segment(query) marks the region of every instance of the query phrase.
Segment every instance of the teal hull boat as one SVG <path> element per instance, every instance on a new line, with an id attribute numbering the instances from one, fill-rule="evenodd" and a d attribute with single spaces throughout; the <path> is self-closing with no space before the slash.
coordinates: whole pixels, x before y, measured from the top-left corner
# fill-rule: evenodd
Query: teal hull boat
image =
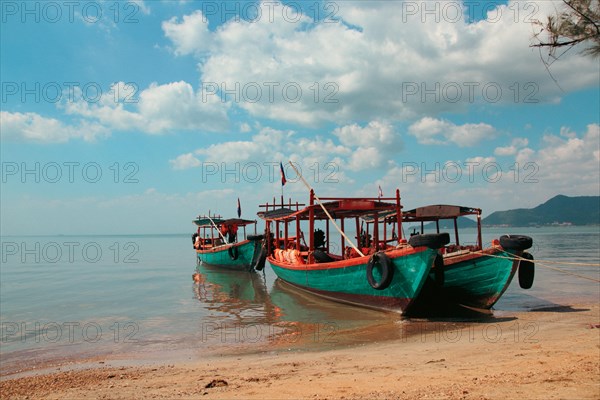
<path id="1" fill-rule="evenodd" d="M 401 237 L 396 236 L 395 232 L 402 232 L 400 218 L 392 228 L 387 228 L 387 224 L 379 223 L 379 216 L 389 213 L 397 216 L 401 215 L 401 208 L 399 190 L 393 198 L 324 198 L 319 201 L 311 189 L 309 205 L 303 209 L 299 203 L 284 205 L 267 204 L 259 206 L 266 209 L 258 215 L 266 221 L 265 237 L 271 238 L 267 242 L 267 259 L 278 278 L 300 289 L 331 300 L 364 307 L 396 311 L 402 313 L 409 309 L 427 280 L 438 254 L 437 248 L 443 245 L 437 236 L 423 246 L 416 248 L 411 246 Z M 374 227 L 369 233 L 361 230 L 361 218 L 367 217 L 374 221 Z M 344 227 L 350 227 L 356 234 L 353 241 L 345 234 Z M 341 235 L 339 240 L 333 240 L 330 222 Z M 326 230 L 315 228 L 316 222 Z"/>
<path id="2" fill-rule="evenodd" d="M 279 278 L 288 283 L 322 297 L 344 303 L 372 308 L 391 310 L 402 312 L 408 309 L 424 285 L 437 255 L 437 251 L 423 247 L 419 249 L 391 250 L 384 253 L 390 261 L 392 278 L 388 286 L 383 289 L 376 289 L 368 282 L 367 273 L 370 256 L 334 262 L 297 265 L 296 266 L 281 262 L 272 257 L 267 258 L 274 271 Z M 381 281 L 381 273 L 372 271 L 376 281 Z"/>
<path id="3" fill-rule="evenodd" d="M 262 247 L 262 240 L 245 240 L 245 241 L 233 244 L 222 245 L 212 248 L 200 250 L 196 250 L 199 264 L 216 267 L 244 271 L 253 271 L 258 265 Z"/>
<path id="4" fill-rule="evenodd" d="M 525 251 L 532 246 L 533 241 L 529 236 L 505 235 L 492 241 L 491 246 L 483 249 L 481 235 L 481 210 L 467 207 L 444 205 L 433 205 L 419 208 L 405 212 L 403 216 L 404 222 L 421 222 L 421 232 L 410 237 L 409 243 L 416 245 L 429 235 L 423 232 L 424 222 L 433 222 L 436 227 L 436 235 L 443 234 L 448 235 L 448 244 L 441 248 L 426 282 L 415 303 L 411 312 L 428 314 L 458 306 L 479 310 L 490 310 L 509 286 L 515 275 L 518 275 L 520 287 L 527 290 L 532 286 L 534 277 L 534 267 L 533 256 Z M 477 221 L 477 242 L 473 244 L 460 244 L 457 218 L 474 214 Z M 440 233 L 440 220 L 454 220 L 454 241 L 450 241 L 450 233 Z"/>
<path id="5" fill-rule="evenodd" d="M 247 234 L 246 230 L 247 226 L 254 226 L 254 233 L 256 229 L 256 221 L 238 218 L 224 219 L 217 215 L 199 216 L 192 222 L 197 226 L 197 230 L 192 236 L 193 247 L 196 252 L 198 264 L 233 270 L 246 271 L 260 270 L 265 267 L 266 250 L 264 246 L 263 235 Z M 238 233 L 242 238 L 238 242 Z M 243 229 L 238 232 L 239 228 Z"/>

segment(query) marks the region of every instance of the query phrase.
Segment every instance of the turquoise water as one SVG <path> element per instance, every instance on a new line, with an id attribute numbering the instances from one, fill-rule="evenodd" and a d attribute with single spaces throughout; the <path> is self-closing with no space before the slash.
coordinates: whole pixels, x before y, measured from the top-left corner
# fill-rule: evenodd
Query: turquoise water
<path id="1" fill-rule="evenodd" d="M 201 266 L 202 282 L 194 284 L 191 278 L 196 268 L 196 260 L 189 234 L 182 235 L 2 237 L 2 262 L 0 266 L 0 353 L 2 374 L 55 361 L 109 355 L 116 357 L 134 354 L 189 353 L 195 358 L 207 352 L 217 353 L 235 349 L 251 350 L 259 345 L 288 348 L 317 345 L 355 344 L 372 340 L 360 332 L 382 326 L 395 327 L 400 319 L 397 315 L 332 303 L 300 292 L 278 281 L 268 265 L 263 272 L 254 274 L 220 271 Z M 527 291 L 520 289 L 515 279 L 494 310 L 510 312 L 594 302 L 600 298 L 599 283 L 544 268 L 538 263 L 534 287 Z M 495 228 L 485 230 L 483 241 L 488 242 L 504 233 L 526 234 L 535 238 L 532 253 L 537 260 L 563 261 L 598 264 L 600 260 L 600 227 L 559 227 L 553 228 Z M 549 264 L 585 276 L 600 280 L 600 268 Z M 475 230 L 461 231 L 462 244 L 475 241 Z"/>

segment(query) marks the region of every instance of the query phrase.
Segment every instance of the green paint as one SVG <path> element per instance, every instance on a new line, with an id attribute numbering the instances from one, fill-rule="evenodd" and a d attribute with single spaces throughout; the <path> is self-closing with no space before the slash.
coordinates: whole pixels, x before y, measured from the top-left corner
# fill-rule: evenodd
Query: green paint
<path id="1" fill-rule="evenodd" d="M 273 269 L 279 278 L 294 284 L 314 289 L 328 292 L 407 299 L 412 299 L 419 293 L 427 277 L 436 256 L 436 250 L 428 249 L 418 253 L 392 259 L 394 267 L 394 273 L 392 282 L 386 289 L 378 290 L 372 288 L 367 279 L 367 263 L 340 268 L 327 268 L 316 270 L 294 270 L 284 268 L 271 264 Z M 374 273 L 376 280 L 379 276 Z"/>
<path id="2" fill-rule="evenodd" d="M 261 241 L 249 241 L 236 246 L 238 250 L 238 257 L 234 261 L 229 254 L 229 246 L 222 246 L 207 252 L 197 253 L 199 259 L 202 263 L 215 266 L 221 266 L 227 268 L 231 268 L 243 270 L 250 270 L 252 267 L 252 262 L 255 252 L 260 250 Z"/>

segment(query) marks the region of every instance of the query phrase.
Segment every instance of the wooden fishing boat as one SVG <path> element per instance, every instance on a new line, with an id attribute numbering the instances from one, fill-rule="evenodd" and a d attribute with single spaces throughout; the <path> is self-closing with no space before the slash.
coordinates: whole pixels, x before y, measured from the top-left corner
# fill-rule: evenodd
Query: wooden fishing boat
<path id="1" fill-rule="evenodd" d="M 197 259 L 199 263 L 215 267 L 246 271 L 260 270 L 264 268 L 266 254 L 266 250 L 263 245 L 263 235 L 256 235 L 256 221 L 238 218 L 224 219 L 219 216 L 208 216 L 197 217 L 193 222 L 197 226 L 197 230 L 192 236 L 192 242 L 197 254 Z M 246 234 L 247 226 L 254 226 L 254 234 Z M 238 228 L 242 228 L 241 238 L 238 242 Z"/>
<path id="2" fill-rule="evenodd" d="M 394 198 L 328 198 L 318 199 L 311 189 L 309 204 L 269 204 L 259 205 L 265 209 L 257 214 L 266 221 L 267 259 L 279 279 L 306 291 L 336 301 L 373 308 L 393 310 L 401 312 L 408 309 L 423 287 L 438 253 L 433 247 L 441 247 L 440 237 L 434 236 L 428 238 L 428 245 L 415 248 L 379 224 L 379 214 L 392 213 L 400 217 L 401 209 L 399 190 Z M 374 222 L 373 236 L 360 235 L 360 218 L 370 216 Z M 330 239 L 330 224 L 340 231 L 340 242 Z M 402 217 L 397 219 L 397 232 L 401 233 Z M 352 241 L 346 233 L 356 230 Z"/>
<path id="3" fill-rule="evenodd" d="M 532 246 L 532 237 L 517 235 L 505 235 L 493 240 L 489 247 L 483 248 L 481 225 L 481 209 L 450 205 L 431 205 L 404 212 L 401 217 L 405 223 L 420 223 L 420 230 L 411 235 L 408 243 L 416 247 L 428 241 L 425 231 L 426 224 L 433 228 L 436 235 L 448 235 L 448 244 L 440 248 L 433 267 L 411 310 L 416 313 L 430 312 L 455 306 L 466 306 L 470 308 L 488 310 L 496 303 L 509 286 L 517 271 L 520 285 L 524 290 L 532 287 L 534 276 L 534 267 L 533 256 L 525 251 Z M 476 240 L 469 244 L 460 242 L 458 222 L 460 217 L 474 216 L 476 221 Z M 440 232 L 440 221 L 451 222 L 453 234 Z M 391 214 L 383 218 L 385 222 L 394 223 L 396 216 Z"/>

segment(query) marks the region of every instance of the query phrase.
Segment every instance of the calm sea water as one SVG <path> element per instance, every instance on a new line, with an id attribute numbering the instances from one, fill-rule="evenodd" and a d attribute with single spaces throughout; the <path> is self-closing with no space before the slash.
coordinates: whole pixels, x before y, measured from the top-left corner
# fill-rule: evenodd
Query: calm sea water
<path id="1" fill-rule="evenodd" d="M 2 262 L 0 266 L 0 370 L 3 374 L 63 360 L 92 358 L 96 356 L 128 357 L 155 354 L 181 354 L 192 360 L 208 353 L 271 348 L 285 349 L 356 344 L 393 337 L 402 324 L 411 323 L 394 314 L 341 305 L 306 294 L 279 282 L 268 265 L 263 272 L 253 274 L 220 271 L 201 266 L 202 282 L 195 285 L 191 278 L 197 266 L 190 236 L 184 235 L 2 237 Z M 539 261 L 533 289 L 521 290 L 516 279 L 495 307 L 496 313 L 524 311 L 599 301 L 600 291 L 599 283 L 544 268 Z M 485 243 L 505 233 L 526 234 L 534 238 L 534 247 L 531 252 L 537 260 L 543 260 L 599 264 L 600 260 L 600 227 L 558 227 L 554 228 L 502 228 L 486 229 L 483 238 Z M 600 267 L 547 264 L 577 274 L 600 279 Z M 475 230 L 463 230 L 461 236 L 463 244 L 475 241 Z M 389 336 L 380 334 L 384 329 Z"/>

